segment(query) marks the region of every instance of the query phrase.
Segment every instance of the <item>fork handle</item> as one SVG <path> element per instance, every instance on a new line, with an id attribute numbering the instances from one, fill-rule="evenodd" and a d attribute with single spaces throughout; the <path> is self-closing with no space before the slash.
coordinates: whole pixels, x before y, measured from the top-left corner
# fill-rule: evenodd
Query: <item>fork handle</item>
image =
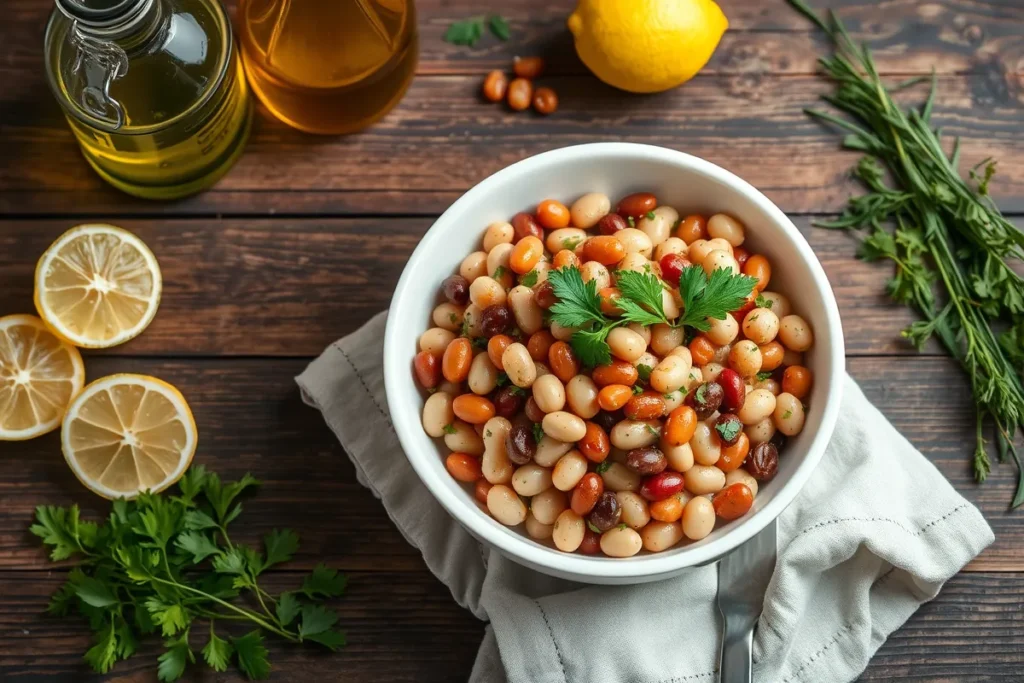
<path id="1" fill-rule="evenodd" d="M 752 654 L 753 624 L 748 623 L 743 619 L 725 618 L 725 625 L 720 658 L 720 683 L 752 683 Z"/>

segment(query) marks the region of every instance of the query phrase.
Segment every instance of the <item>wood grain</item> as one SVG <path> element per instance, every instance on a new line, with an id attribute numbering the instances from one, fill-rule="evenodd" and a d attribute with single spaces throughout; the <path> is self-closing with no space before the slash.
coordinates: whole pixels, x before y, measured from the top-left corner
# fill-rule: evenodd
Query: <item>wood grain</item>
<path id="1" fill-rule="evenodd" d="M 299 682 L 312 680 L 377 681 L 400 683 L 444 683 L 467 680 L 484 625 L 454 603 L 446 588 L 424 570 L 415 574 L 351 572 L 348 594 L 335 603 L 350 644 L 336 656 L 269 642 L 274 668 L 270 681 Z M 935 600 L 925 605 L 879 649 L 860 681 L 1018 681 L 1024 653 L 1016 644 L 1024 632 L 1020 617 L 1024 579 L 1020 575 L 965 573 L 953 577 Z M 76 619 L 55 619 L 42 615 L 49 596 L 60 585 L 61 575 L 35 572 L 5 572 L 0 575 L 0 637 L 4 637 L 5 653 L 0 662 L 0 678 L 7 683 L 82 683 L 104 680 L 138 683 L 152 681 L 158 649 L 152 641 L 135 657 L 118 665 L 109 677 L 91 676 L 80 657 L 89 645 L 87 626 Z M 233 671 L 217 676 L 198 667 L 189 671 L 189 681 L 242 681 Z M 293 585 L 292 574 L 278 572 L 270 579 L 275 588 Z M 205 643 L 206 633 L 196 633 L 192 641 L 198 649 Z"/>
<path id="2" fill-rule="evenodd" d="M 317 412 L 302 404 L 292 378 L 306 366 L 305 359 L 137 359 L 97 357 L 86 360 L 89 380 L 117 372 L 136 372 L 155 375 L 179 387 L 191 405 L 199 426 L 200 444 L 196 460 L 233 479 L 249 470 L 266 484 L 248 506 L 240 532 L 255 540 L 274 527 L 289 526 L 303 533 L 303 547 L 294 566 L 307 568 L 322 560 L 348 570 L 420 571 L 420 559 L 397 532 L 377 501 L 355 481 L 353 468 Z M 973 564 L 976 570 L 1024 571 L 1024 529 L 1018 516 L 1005 511 L 1016 481 L 1012 465 L 996 466 L 987 484 L 977 487 L 970 478 L 969 457 L 973 449 L 973 416 L 969 409 L 964 380 L 948 360 L 941 358 L 870 358 L 850 359 L 848 368 L 869 397 L 907 438 L 924 453 L 957 488 L 980 507 L 996 532 L 997 541 Z M 107 504 L 83 489 L 64 463 L 56 433 L 33 441 L 0 445 L 0 501 L 0 570 L 47 568 L 43 552 L 26 531 L 36 504 L 79 504 L 91 515 L 106 515 Z"/>
<path id="3" fill-rule="evenodd" d="M 216 220 L 117 220 L 149 244 L 162 265 L 165 288 L 160 310 L 151 327 L 138 339 L 110 351 L 118 355 L 205 355 L 312 356 L 389 305 L 392 291 L 411 252 L 432 222 L 430 218 L 364 219 L 239 218 Z M 847 351 L 852 354 L 916 354 L 899 337 L 899 331 L 913 320 L 911 311 L 886 299 L 884 283 L 892 274 L 891 264 L 866 264 L 855 258 L 855 240 L 847 234 L 809 227 L 811 217 L 795 219 L 824 265 L 846 322 Z M 33 266 L 41 253 L 74 221 L 21 219 L 0 222 L 0 315 L 32 311 Z"/>

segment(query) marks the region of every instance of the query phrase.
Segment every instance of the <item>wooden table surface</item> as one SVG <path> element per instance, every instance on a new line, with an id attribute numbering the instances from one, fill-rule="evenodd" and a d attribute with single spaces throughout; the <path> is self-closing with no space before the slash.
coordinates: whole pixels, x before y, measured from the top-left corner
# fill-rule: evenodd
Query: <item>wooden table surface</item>
<path id="1" fill-rule="evenodd" d="M 417 77 L 403 102 L 380 123 L 362 134 L 338 138 L 308 137 L 260 115 L 242 161 L 211 191 L 178 203 L 151 203 L 130 198 L 104 185 L 82 159 L 43 78 L 42 31 L 52 0 L 5 0 L 0 40 L 0 315 L 32 311 L 32 273 L 36 258 L 62 230 L 87 219 L 111 220 L 135 232 L 150 245 L 162 264 L 165 286 L 161 311 L 145 335 L 115 350 L 85 354 L 89 380 L 114 372 L 152 373 L 179 386 L 193 407 L 202 437 L 197 460 L 232 478 L 250 470 L 266 483 L 242 519 L 253 540 L 274 526 L 292 526 L 304 537 L 300 555 L 278 574 L 283 581 L 323 560 L 349 573 L 351 590 L 338 607 L 351 644 L 336 657 L 273 646 L 274 680 L 465 681 L 484 627 L 459 607 L 391 524 L 377 501 L 355 481 L 353 468 L 317 413 L 302 405 L 292 378 L 328 343 L 354 330 L 386 305 L 407 257 L 435 217 L 472 184 L 515 160 L 559 146 L 599 140 L 624 140 L 662 145 L 705 157 L 752 182 L 792 216 L 818 253 L 836 293 L 846 328 L 849 370 L 885 414 L 991 522 L 997 541 L 881 647 L 862 680 L 1023 680 L 1024 512 L 1006 512 L 1016 479 L 1012 465 L 997 466 L 984 487 L 974 485 L 968 464 L 974 436 L 964 376 L 932 346 L 920 355 L 898 342 L 897 333 L 912 317 L 883 294 L 890 268 L 857 262 L 850 237 L 808 227 L 814 217 L 835 213 L 855 188 L 846 175 L 857 156 L 840 150 L 836 133 L 818 126 L 800 112 L 831 87 L 814 72 L 825 42 L 781 0 L 720 0 L 732 24 L 708 67 L 685 87 L 654 96 L 627 96 L 596 81 L 577 60 L 563 22 L 575 3 L 570 0 L 417 0 L 422 49 Z M 896 78 L 936 71 L 940 85 L 934 120 L 962 138 L 964 169 L 991 155 L 1000 160 L 992 190 L 1003 211 L 1024 220 L 1024 7 L 1019 0 L 818 0 L 817 5 L 835 7 L 854 32 L 875 47 L 881 71 Z M 27 443 L 0 445 L 0 681 L 93 681 L 81 659 L 89 638 L 83 622 L 44 617 L 43 609 L 65 571 L 50 564 L 27 530 L 35 504 L 79 504 L 95 515 L 107 506 L 79 486 L 62 459 L 56 433 Z M 508 66 L 512 55 L 544 54 L 562 105 L 556 115 L 543 118 L 481 103 L 477 96 L 483 73 Z M 447 45 L 440 39 L 449 22 L 485 11 L 489 4 L 510 19 L 514 38 L 505 44 L 486 37 L 475 49 Z M 116 668 L 105 680 L 154 681 L 155 651 L 152 647 Z M 210 674 L 200 680 L 236 680 Z"/>

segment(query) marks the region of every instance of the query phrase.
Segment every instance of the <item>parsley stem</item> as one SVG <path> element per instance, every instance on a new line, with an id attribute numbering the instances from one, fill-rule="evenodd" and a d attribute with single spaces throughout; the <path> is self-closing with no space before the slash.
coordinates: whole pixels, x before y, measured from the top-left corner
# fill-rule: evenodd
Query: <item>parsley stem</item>
<path id="1" fill-rule="evenodd" d="M 290 633 L 281 629 L 270 623 L 264 620 L 262 616 L 254 612 L 236 606 L 215 596 L 190 586 L 171 581 L 165 580 L 153 575 L 152 579 L 157 582 L 190 592 L 204 597 L 218 604 L 243 616 L 270 631 L 275 633 L 292 642 L 299 642 L 298 638 Z"/>

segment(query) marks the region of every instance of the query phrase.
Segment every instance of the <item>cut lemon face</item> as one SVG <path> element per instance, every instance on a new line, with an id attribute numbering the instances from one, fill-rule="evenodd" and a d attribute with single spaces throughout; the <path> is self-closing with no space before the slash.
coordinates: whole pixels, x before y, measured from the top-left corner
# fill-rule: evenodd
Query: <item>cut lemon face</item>
<path id="1" fill-rule="evenodd" d="M 106 348 L 123 343 L 137 336 L 150 324 L 158 308 L 162 287 L 161 273 L 156 259 L 148 247 L 132 233 L 112 225 L 88 224 L 72 228 L 55 241 L 40 258 L 35 272 L 35 304 L 40 316 L 57 335 L 77 346 L 89 348 Z"/>
<path id="2" fill-rule="evenodd" d="M 158 492 L 178 481 L 191 462 L 197 445 L 197 430 L 190 408 L 180 392 L 162 380 L 142 375 L 120 374 L 103 378 L 89 384 L 70 405 L 64 418 L 62 432 L 62 446 L 66 461 L 80 481 L 93 492 L 106 498 L 132 498 L 144 490 Z"/>
<path id="3" fill-rule="evenodd" d="M 27 315 L 11 315 L 0 318 L 0 441 L 27 440 L 52 431 L 58 427 L 70 402 L 83 388 L 85 377 L 83 361 L 77 349 L 56 337 L 38 317 Z"/>

